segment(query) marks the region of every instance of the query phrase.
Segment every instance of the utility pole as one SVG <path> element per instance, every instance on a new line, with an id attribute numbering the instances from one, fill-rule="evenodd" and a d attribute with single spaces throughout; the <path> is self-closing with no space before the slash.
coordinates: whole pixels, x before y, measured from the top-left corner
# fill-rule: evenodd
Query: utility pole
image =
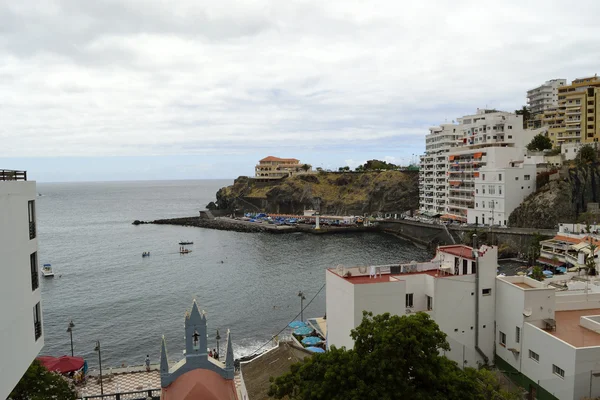
<path id="1" fill-rule="evenodd" d="M 100 342 L 101 341 L 97 340 L 95 349 L 94 350 L 98 352 L 99 360 L 99 367 L 100 373 L 99 377 L 100 383 L 101 392 L 101 396 L 103 396 L 103 383 L 102 372 L 101 355 L 101 351 Z"/>

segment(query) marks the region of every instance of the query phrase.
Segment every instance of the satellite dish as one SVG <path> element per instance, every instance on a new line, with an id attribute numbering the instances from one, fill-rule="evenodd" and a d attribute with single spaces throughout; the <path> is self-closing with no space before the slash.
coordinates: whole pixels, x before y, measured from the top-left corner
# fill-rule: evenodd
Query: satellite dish
<path id="1" fill-rule="evenodd" d="M 338 264 L 340 265 L 337 265 L 336 269 L 338 273 L 338 274 L 343 275 L 344 271 L 344 266 L 342 264 Z"/>
<path id="2" fill-rule="evenodd" d="M 532 315 L 532 311 L 531 308 L 527 308 L 523 310 L 523 315 L 526 317 L 528 317 Z"/>
<path id="3" fill-rule="evenodd" d="M 359 266 L 358 269 L 359 267 L 359 272 L 363 274 L 367 272 L 367 266 Z"/>

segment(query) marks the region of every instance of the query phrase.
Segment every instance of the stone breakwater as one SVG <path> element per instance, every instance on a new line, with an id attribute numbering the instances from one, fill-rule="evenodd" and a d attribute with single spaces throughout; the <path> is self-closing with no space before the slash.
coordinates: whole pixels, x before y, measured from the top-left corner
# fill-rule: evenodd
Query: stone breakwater
<path id="1" fill-rule="evenodd" d="M 343 227 L 322 227 L 319 231 L 307 225 L 285 226 L 237 220 L 223 217 L 211 219 L 195 217 L 183 217 L 185 218 L 162 219 L 151 221 L 144 221 L 134 220 L 133 225 L 150 224 L 163 224 L 205 228 L 212 229 L 245 232 L 266 232 L 276 234 L 302 232 L 317 234 L 347 233 L 354 232 L 371 232 L 380 230 L 376 226 L 366 227 L 359 226 Z"/>

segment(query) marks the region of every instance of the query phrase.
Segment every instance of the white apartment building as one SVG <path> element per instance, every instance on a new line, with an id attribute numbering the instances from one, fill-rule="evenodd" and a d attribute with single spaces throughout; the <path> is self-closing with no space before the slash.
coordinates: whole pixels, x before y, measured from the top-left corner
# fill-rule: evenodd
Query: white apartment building
<path id="1" fill-rule="evenodd" d="M 436 215 L 445 213 L 446 205 L 447 185 L 448 153 L 452 148 L 456 146 L 459 135 L 456 124 L 444 124 L 429 129 L 430 133 L 426 137 L 426 154 L 420 157 L 419 184 L 419 203 L 421 212 L 430 215 Z"/>
<path id="2" fill-rule="evenodd" d="M 467 222 L 477 224 L 506 226 L 510 215 L 520 204 L 523 199 L 536 190 L 536 164 L 528 164 L 521 161 L 509 161 L 507 167 L 493 167 L 496 163 L 480 167 L 479 174 L 474 180 L 475 191 L 474 198 L 474 208 L 467 211 Z M 488 155 L 494 154 L 493 150 Z"/>
<path id="3" fill-rule="evenodd" d="M 35 208 L 36 190 L 36 183 L 28 180 L 25 171 L 0 170 L 0 262 L 2 273 L 0 281 L 0 314 L 2 318 L 0 329 L 0 399 L 7 398 L 10 393 L 44 345 L 42 326 L 41 296 L 39 285 L 40 276 L 38 268 L 36 220 Z"/>
<path id="4" fill-rule="evenodd" d="M 566 85 L 566 79 L 552 79 L 537 87 L 527 91 L 527 101 L 531 114 L 538 114 L 550 109 L 556 108 L 558 105 L 558 88 Z"/>
<path id="5" fill-rule="evenodd" d="M 549 398 L 549 395 L 561 400 L 578 400 L 584 398 L 597 398 L 600 394 L 600 298 L 600 292 L 578 289 L 562 291 L 526 276 L 497 277 L 496 290 L 496 365 L 503 370 L 523 374 L 530 393 L 535 393 L 536 398 Z"/>
<path id="6" fill-rule="evenodd" d="M 505 176 L 513 174 L 516 163 L 525 159 L 526 153 L 526 146 L 535 135 L 536 131 L 522 129 L 522 116 L 494 110 L 478 109 L 476 114 L 459 118 L 459 124 L 458 128 L 462 133 L 458 146 L 449 153 L 448 188 L 446 213 L 442 218 L 473 223 L 477 220 L 482 224 L 486 224 L 481 220 L 482 210 L 475 210 L 475 204 L 480 203 L 478 208 L 483 208 L 480 202 L 475 200 L 476 192 L 476 184 L 483 185 L 483 170 L 488 170 Z M 499 202 L 498 207 L 503 210 L 501 216 L 495 215 L 492 219 L 485 218 L 488 222 L 496 220 L 505 221 L 513 210 L 507 205 L 520 203 L 526 195 L 524 192 L 504 191 L 501 195 L 497 195 Z M 535 189 L 535 171 L 531 175 L 532 182 L 530 186 Z M 505 172 L 499 172 L 503 169 L 509 169 Z"/>
<path id="7" fill-rule="evenodd" d="M 376 314 L 388 313 L 400 316 L 420 311 L 428 313 L 447 335 L 451 350 L 445 354 L 460 365 L 475 367 L 479 364 L 492 363 L 494 351 L 494 330 L 495 284 L 497 264 L 497 248 L 485 246 L 474 252 L 472 247 L 461 245 L 440 246 L 431 262 L 369 267 L 340 267 L 326 270 L 327 346 L 353 348 L 350 331 L 361 323 L 363 311 L 370 311 Z M 371 276 L 371 268 L 375 268 L 376 276 Z"/>

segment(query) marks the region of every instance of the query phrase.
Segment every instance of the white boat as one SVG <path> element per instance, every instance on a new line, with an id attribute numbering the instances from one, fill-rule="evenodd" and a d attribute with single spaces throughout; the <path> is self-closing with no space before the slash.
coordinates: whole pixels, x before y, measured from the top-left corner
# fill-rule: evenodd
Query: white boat
<path id="1" fill-rule="evenodd" d="M 51 264 L 44 264 L 41 270 L 42 275 L 45 277 L 54 277 L 54 273 L 52 269 Z"/>

